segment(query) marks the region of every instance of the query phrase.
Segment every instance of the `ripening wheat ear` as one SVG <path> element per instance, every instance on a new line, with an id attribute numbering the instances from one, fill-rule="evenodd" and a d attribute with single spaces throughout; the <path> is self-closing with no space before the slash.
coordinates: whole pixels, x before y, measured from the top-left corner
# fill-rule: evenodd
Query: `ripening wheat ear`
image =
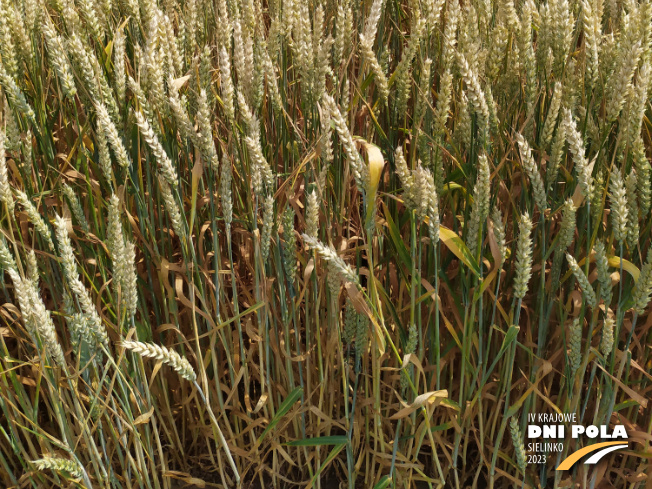
<path id="1" fill-rule="evenodd" d="M 25 325 L 30 334 L 38 334 L 46 348 L 58 366 L 65 370 L 66 365 L 63 351 L 58 341 L 55 327 L 50 314 L 39 294 L 37 274 L 35 262 L 35 256 L 33 252 L 29 253 L 27 258 L 29 273 L 27 278 L 23 278 L 18 272 L 14 258 L 3 239 L 0 239 L 0 266 L 6 270 L 14 285 L 15 291 L 15 296 L 18 301 Z"/>
<path id="2" fill-rule="evenodd" d="M 82 228 L 85 232 L 89 232 L 90 229 L 87 221 L 85 217 L 84 212 L 79 200 L 76 195 L 74 191 L 68 184 L 64 183 L 63 188 L 63 192 L 69 202 L 70 209 L 75 217 L 78 223 Z"/>
<path id="3" fill-rule="evenodd" d="M 210 116 L 211 112 L 208 101 L 206 91 L 202 89 L 198 98 L 198 102 L 197 121 L 201 135 L 200 144 L 202 155 L 207 163 L 211 165 L 215 171 L 219 170 L 219 161 L 213 140 L 212 128 Z"/>
<path id="4" fill-rule="evenodd" d="M 76 88 L 73 77 L 71 67 L 60 38 L 57 34 L 50 20 L 46 17 L 45 21 L 41 23 L 41 31 L 43 32 L 50 62 L 60 81 L 62 90 L 67 97 L 71 99 L 76 95 Z"/>
<path id="5" fill-rule="evenodd" d="M 336 272 L 342 279 L 353 283 L 359 286 L 359 278 L 352 268 L 339 257 L 333 248 L 322 243 L 317 239 L 306 234 L 302 234 L 303 239 L 309 248 L 316 250 L 321 257 L 328 262 Z"/>
<path id="6" fill-rule="evenodd" d="M 627 214 L 628 218 L 627 235 L 626 241 L 630 249 L 634 249 L 638 244 L 640 236 L 639 217 L 639 210 L 637 197 L 637 174 L 635 170 L 632 170 L 627 177 L 625 181 L 626 194 L 632 197 L 627 199 Z"/>
<path id="7" fill-rule="evenodd" d="M 476 256 L 478 249 L 478 240 L 482 238 L 482 228 L 489 213 L 490 189 L 490 170 L 487 157 L 483 154 L 478 156 L 478 166 L 477 179 L 475 184 L 473 193 L 474 203 L 468 223 L 467 232 L 467 245 L 473 256 Z"/>
<path id="8" fill-rule="evenodd" d="M 446 22 L 443 35 L 442 60 L 445 68 L 450 69 L 454 59 L 457 42 L 457 37 L 456 33 L 461 14 L 460 4 L 455 2 L 449 2 L 446 17 Z"/>
<path id="9" fill-rule="evenodd" d="M 269 257 L 271 239 L 274 223 L 274 197 L 270 195 L 265 198 L 263 209 L 263 225 L 261 233 L 261 255 L 264 263 L 266 263 Z"/>
<path id="10" fill-rule="evenodd" d="M 431 74 L 432 60 L 428 57 L 423 63 L 421 70 L 419 85 L 417 102 L 414 111 L 414 115 L 413 119 L 415 123 L 421 125 L 427 106 L 432 105 L 432 100 L 430 87 L 431 81 Z"/>
<path id="11" fill-rule="evenodd" d="M 0 63 L 0 85 L 3 89 L 8 100 L 10 101 L 11 105 L 31 123 L 36 127 L 36 117 L 34 111 L 27 101 L 23 93 L 16 83 L 14 79 L 5 69 L 1 61 Z"/>
<path id="12" fill-rule="evenodd" d="M 114 281 L 115 291 L 120 290 L 123 303 L 129 317 L 133 317 L 136 313 L 138 297 L 137 286 L 137 277 L 135 263 L 135 252 L 134 245 L 129 239 L 124 236 L 119 214 L 120 212 L 118 198 L 114 193 L 109 201 L 108 223 L 107 236 L 107 244 L 113 261 Z"/>
<path id="13" fill-rule="evenodd" d="M 306 223 L 306 234 L 317 239 L 319 227 L 319 205 L 317 192 L 314 188 L 309 195 L 308 193 L 306 208 L 306 215 L 305 219 Z"/>
<path id="14" fill-rule="evenodd" d="M 642 53 L 641 42 L 637 41 L 623 51 L 620 57 L 614 73 L 609 78 L 605 88 L 606 96 L 606 115 L 609 122 L 615 121 L 619 116 L 625 102 L 625 96 L 628 90 L 631 85 L 631 81 L 637 66 L 640 55 Z"/>
<path id="15" fill-rule="evenodd" d="M 420 164 L 416 169 L 412 171 L 408 168 L 407 163 L 404 157 L 402 146 L 397 146 L 395 153 L 395 157 L 396 171 L 404 190 L 403 195 L 404 202 L 407 208 L 415 211 L 417 218 L 423 221 L 428 221 L 428 232 L 432 243 L 435 244 L 439 241 L 439 228 L 440 224 L 439 213 L 438 197 L 434 178 L 431 172 Z"/>
<path id="16" fill-rule="evenodd" d="M 46 349 L 59 367 L 66 370 L 65 357 L 61 346 L 58 341 L 55 325 L 52 320 L 51 316 L 39 294 L 36 283 L 28 279 L 21 278 L 15 269 L 9 269 L 8 272 L 13 282 L 16 289 L 16 293 L 27 329 L 32 334 L 38 333 Z"/>
<path id="17" fill-rule="evenodd" d="M 610 186 L 611 210 L 610 214 L 612 222 L 612 227 L 615 240 L 622 244 L 625 240 L 627 236 L 628 212 L 626 191 L 624 182 L 622 178 L 620 170 L 616 169 L 610 175 L 611 182 Z"/>
<path id="18" fill-rule="evenodd" d="M 564 108 L 564 129 L 571 153 L 572 153 L 576 169 L 578 182 L 583 195 L 585 199 L 589 200 L 592 193 L 592 176 L 585 155 L 585 146 L 581 135 L 577 128 L 575 121 L 570 110 Z"/>
<path id="19" fill-rule="evenodd" d="M 395 162 L 396 172 L 403 189 L 403 199 L 406 206 L 411 209 L 415 209 L 417 204 L 415 200 L 414 184 L 415 184 L 413 175 L 408 166 L 404 156 L 402 146 L 398 146 L 395 151 Z"/>
<path id="20" fill-rule="evenodd" d="M 13 256 L 8 247 L 6 242 L 4 238 L 0 238 L 0 267 L 7 269 L 12 269 L 16 270 L 17 266 Z"/>
<path id="21" fill-rule="evenodd" d="M 83 311 L 90 317 L 95 338 L 98 343 L 103 345 L 108 346 L 108 336 L 105 328 L 88 291 L 79 277 L 75 260 L 72 245 L 68 233 L 66 221 L 61 217 L 57 215 L 55 219 L 56 238 L 58 242 L 62 266 L 67 283 L 77 299 Z"/>
<path id="22" fill-rule="evenodd" d="M 294 219 L 295 215 L 294 211 L 289 204 L 282 216 L 282 220 L 284 244 L 282 258 L 283 265 L 289 281 L 293 283 L 297 276 L 297 269 L 295 252 L 296 246 L 296 237 L 294 229 Z"/>
<path id="23" fill-rule="evenodd" d="M 169 90 L 169 105 L 178 128 L 182 136 L 188 138 L 197 146 L 200 144 L 199 138 L 195 130 L 185 109 L 177 91 L 174 87 L 173 80 L 170 78 L 168 82 Z"/>
<path id="24" fill-rule="evenodd" d="M 178 184 L 178 177 L 175 168 L 146 118 L 139 112 L 135 110 L 136 123 L 139 128 L 144 140 L 146 141 L 159 166 L 161 174 L 172 188 L 176 188 Z"/>
<path id="25" fill-rule="evenodd" d="M 458 60 L 460 72 L 467 87 L 467 91 L 469 99 L 479 119 L 479 126 L 484 129 L 490 118 L 489 108 L 487 104 L 485 96 L 477 76 L 462 53 L 458 53 Z"/>
<path id="26" fill-rule="evenodd" d="M 185 238 L 186 233 L 185 231 L 184 218 L 175 198 L 172 190 L 166 180 L 163 176 L 159 176 L 159 186 L 165 209 L 168 211 L 173 229 L 179 238 L 181 239 Z"/>
<path id="27" fill-rule="evenodd" d="M 589 86 L 594 86 L 597 80 L 599 73 L 599 53 L 601 33 L 601 12 L 595 11 L 592 7 L 592 2 L 584 0 L 581 1 L 582 9 L 582 18 L 584 33 L 586 57 L 586 78 Z"/>
<path id="28" fill-rule="evenodd" d="M 122 106 L 125 100 L 126 88 L 125 54 L 125 44 L 126 38 L 122 29 L 119 29 L 114 36 L 113 50 L 114 72 L 114 77 L 118 101 L 118 104 Z"/>
<path id="29" fill-rule="evenodd" d="M 633 151 L 634 165 L 637 176 L 637 187 L 641 214 L 645 215 L 649 212 L 652 205 L 652 166 L 648 160 L 646 154 L 646 150 L 642 138 L 638 137 L 634 144 Z"/>
<path id="30" fill-rule="evenodd" d="M 124 348 L 145 357 L 153 358 L 159 360 L 173 368 L 181 377 L 191 382 L 196 381 L 197 377 L 195 372 L 189 362 L 185 357 L 181 357 L 178 353 L 165 347 L 151 343 L 146 343 L 135 341 L 128 341 L 126 340 L 121 343 Z"/>
<path id="31" fill-rule="evenodd" d="M 559 249 L 564 252 L 572 243 L 574 238 L 576 226 L 576 208 L 571 197 L 565 201 L 563 208 L 562 219 L 559 234 Z"/>
<path id="32" fill-rule="evenodd" d="M 524 298 L 528 288 L 528 284 L 532 274 L 532 241 L 531 237 L 532 225 L 532 221 L 527 213 L 521 217 L 516 253 L 516 276 L 514 282 L 514 294 L 517 299 L 521 300 Z"/>
<path id="33" fill-rule="evenodd" d="M 493 228 L 493 232 L 499 252 L 499 264 L 501 267 L 507 258 L 506 234 L 504 225 L 502 221 L 502 214 L 499 207 L 495 206 L 491 214 L 491 221 Z"/>
<path id="34" fill-rule="evenodd" d="M 535 202 L 541 213 L 543 213 L 547 207 L 547 201 L 544 183 L 539 172 L 535 161 L 532 155 L 531 149 L 529 144 L 525 138 L 521 134 L 517 134 L 516 138 L 520 149 L 521 157 L 523 166 L 530 180 L 533 190 Z"/>
<path id="35" fill-rule="evenodd" d="M 363 59 L 369 66 L 370 71 L 374 74 L 374 79 L 383 103 L 387 103 L 389 92 L 388 81 L 379 62 L 373 49 L 373 42 L 365 37 L 364 34 L 360 34 L 360 40 L 359 47 Z"/>
<path id="36" fill-rule="evenodd" d="M 641 272 L 632 293 L 632 297 L 635 311 L 640 315 L 642 315 L 650 301 L 650 297 L 652 296 L 652 250 L 648 250 L 647 260 L 641 269 Z"/>
<path id="37" fill-rule="evenodd" d="M 350 165 L 359 190 L 364 191 L 369 187 L 369 173 L 368 168 L 364 163 L 356 147 L 345 120 L 333 98 L 326 94 L 323 100 L 326 108 L 330 113 L 331 119 L 334 124 L 346 153 Z"/>
<path id="38" fill-rule="evenodd" d="M 37 209 L 26 194 L 20 190 L 15 190 L 16 198 L 23 207 L 30 221 L 41 236 L 46 242 L 50 250 L 54 250 L 54 244 L 48 227 L 45 221 L 39 213 Z"/>
<path id="39" fill-rule="evenodd" d="M 102 103 L 98 103 L 96 107 L 96 111 L 99 129 L 103 131 L 106 138 L 113 151 L 119 165 L 124 168 L 128 168 L 131 164 L 131 161 L 125 148 L 121 138 L 106 108 Z"/>
<path id="40" fill-rule="evenodd" d="M 78 463 L 74 461 L 66 459 L 47 456 L 45 456 L 41 459 L 33 460 L 32 462 L 39 471 L 51 470 L 67 474 L 74 478 L 82 478 L 82 471 Z"/>
<path id="41" fill-rule="evenodd" d="M 229 122 L 233 121 L 235 117 L 234 102 L 234 91 L 233 82 L 231 76 L 231 71 L 230 58 L 224 45 L 221 45 L 218 55 L 220 73 L 222 102 L 223 102 L 225 114 Z"/>
<path id="42" fill-rule="evenodd" d="M 0 127 L 0 202 L 4 202 L 10 214 L 13 214 L 15 204 L 13 198 L 9 181 L 5 153 L 5 132 L 4 127 Z"/>
<path id="43" fill-rule="evenodd" d="M 553 133 L 558 117 L 561 104 L 562 94 L 562 83 L 558 81 L 555 82 L 553 94 L 545 121 L 541 139 L 543 147 L 547 147 L 550 143 L 552 141 Z"/>

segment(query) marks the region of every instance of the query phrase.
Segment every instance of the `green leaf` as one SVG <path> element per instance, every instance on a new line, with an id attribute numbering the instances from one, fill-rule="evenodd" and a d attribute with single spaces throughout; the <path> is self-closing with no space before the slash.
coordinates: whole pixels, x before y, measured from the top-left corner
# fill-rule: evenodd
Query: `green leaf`
<path id="1" fill-rule="evenodd" d="M 384 202 L 382 202 L 385 218 L 391 241 L 398 253 L 400 260 L 407 269 L 411 270 L 412 266 L 412 261 L 409 252 L 402 239 L 401 234 L 397 226 L 392 217 L 388 207 Z"/>
<path id="2" fill-rule="evenodd" d="M 388 475 L 384 475 L 376 485 L 375 485 L 373 489 L 384 489 L 389 486 L 389 485 L 392 481 L 392 478 Z"/>
<path id="3" fill-rule="evenodd" d="M 258 445 L 272 429 L 278 424 L 285 414 L 289 411 L 296 401 L 300 398 L 303 393 L 303 389 L 301 387 L 297 387 L 293 390 L 292 390 L 288 396 L 279 407 L 279 408 L 274 417 L 258 439 L 257 441 Z"/>
<path id="4" fill-rule="evenodd" d="M 449 429 L 453 426 L 452 422 L 448 422 L 435 426 L 431 427 L 431 432 L 445 431 Z"/>
<path id="5" fill-rule="evenodd" d="M 483 384 L 484 384 L 502 356 L 504 355 L 508 348 L 516 338 L 520 328 L 515 325 L 511 325 L 506 334 L 500 349 L 498 353 L 495 357 L 492 364 L 487 371 L 483 380 Z"/>
<path id="6" fill-rule="evenodd" d="M 638 406 L 640 405 L 637 401 L 630 399 L 615 405 L 613 411 L 613 412 L 617 412 L 623 409 L 626 409 Z"/>
<path id="7" fill-rule="evenodd" d="M 340 435 L 336 436 L 327 436 L 310 438 L 299 440 L 294 441 L 286 443 L 286 445 L 293 446 L 310 446 L 339 445 L 344 445 L 348 442 L 348 438 L 344 435 Z"/>
<path id="8" fill-rule="evenodd" d="M 513 325 L 509 327 L 502 345 L 498 356 L 501 356 L 507 348 L 515 340 L 520 329 L 517 325 Z"/>
<path id="9" fill-rule="evenodd" d="M 327 457 L 316 472 L 309 483 L 306 487 L 306 489 L 311 489 L 321 473 L 324 469 L 339 453 L 343 449 L 345 445 L 336 445 L 331 451 Z"/>
<path id="10" fill-rule="evenodd" d="M 266 302 L 260 302 L 255 304 L 243 311 L 239 314 L 223 322 L 218 324 L 216 328 L 210 331 L 199 336 L 199 340 L 216 333 L 221 329 L 234 322 L 242 318 L 247 315 L 252 313 L 265 306 Z"/>

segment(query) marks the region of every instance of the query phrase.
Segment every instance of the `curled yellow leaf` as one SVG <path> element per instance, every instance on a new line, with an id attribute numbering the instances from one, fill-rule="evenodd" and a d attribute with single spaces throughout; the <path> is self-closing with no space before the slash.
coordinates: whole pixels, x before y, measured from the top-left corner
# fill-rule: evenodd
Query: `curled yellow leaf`
<path id="1" fill-rule="evenodd" d="M 425 407 L 427 408 L 439 403 L 443 400 L 448 398 L 448 390 L 438 390 L 425 393 L 418 396 L 414 399 L 414 402 L 400 410 L 389 418 L 392 420 L 403 418 L 408 416 L 413 412 L 421 407 Z"/>

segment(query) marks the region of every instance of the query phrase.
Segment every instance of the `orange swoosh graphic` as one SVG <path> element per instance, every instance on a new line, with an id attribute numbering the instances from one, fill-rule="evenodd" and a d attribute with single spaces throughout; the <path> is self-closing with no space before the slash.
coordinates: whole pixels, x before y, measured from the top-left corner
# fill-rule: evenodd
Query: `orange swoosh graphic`
<path id="1" fill-rule="evenodd" d="M 575 452 L 569 456 L 558 466 L 556 470 L 567 470 L 571 468 L 579 459 L 590 453 L 598 450 L 605 447 L 622 444 L 627 442 L 620 440 L 622 441 L 608 442 L 604 442 L 591 445 L 583 448 Z"/>

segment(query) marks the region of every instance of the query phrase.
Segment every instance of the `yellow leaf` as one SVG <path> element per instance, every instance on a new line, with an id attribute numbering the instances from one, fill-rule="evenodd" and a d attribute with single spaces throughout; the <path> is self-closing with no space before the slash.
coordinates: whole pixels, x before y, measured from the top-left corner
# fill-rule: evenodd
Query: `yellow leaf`
<path id="1" fill-rule="evenodd" d="M 384 159 L 380 150 L 377 146 L 370 143 L 364 142 L 364 146 L 366 151 L 369 169 L 370 185 L 369 193 L 375 194 L 378 188 L 379 183 L 385 163 Z"/>
<path id="2" fill-rule="evenodd" d="M 365 189 L 366 195 L 366 216 L 365 227 L 369 229 L 375 214 L 375 203 L 378 187 L 385 163 L 382 153 L 377 146 L 368 142 L 361 138 L 356 138 L 355 142 L 364 149 L 368 166 L 369 180 L 369 187 Z"/>
<path id="3" fill-rule="evenodd" d="M 443 226 L 440 226 L 440 239 L 458 258 L 478 276 L 480 275 L 478 265 L 465 244 L 455 232 Z"/>
<path id="4" fill-rule="evenodd" d="M 392 420 L 403 418 L 408 416 L 413 412 L 422 407 L 430 407 L 448 398 L 448 390 L 439 390 L 437 391 L 433 391 L 422 394 L 416 397 L 413 403 L 400 410 L 389 418 Z"/>
<path id="5" fill-rule="evenodd" d="M 138 425 L 147 423 L 153 414 L 154 410 L 154 407 L 152 406 L 149 411 L 145 412 L 147 413 L 142 414 L 135 419 L 133 425 Z"/>
<path id="6" fill-rule="evenodd" d="M 626 259 L 622 259 L 623 269 L 629 273 L 636 282 L 640 275 L 640 270 L 632 263 Z M 608 262 L 611 267 L 618 269 L 620 269 L 621 258 L 617 256 L 608 256 Z"/>

